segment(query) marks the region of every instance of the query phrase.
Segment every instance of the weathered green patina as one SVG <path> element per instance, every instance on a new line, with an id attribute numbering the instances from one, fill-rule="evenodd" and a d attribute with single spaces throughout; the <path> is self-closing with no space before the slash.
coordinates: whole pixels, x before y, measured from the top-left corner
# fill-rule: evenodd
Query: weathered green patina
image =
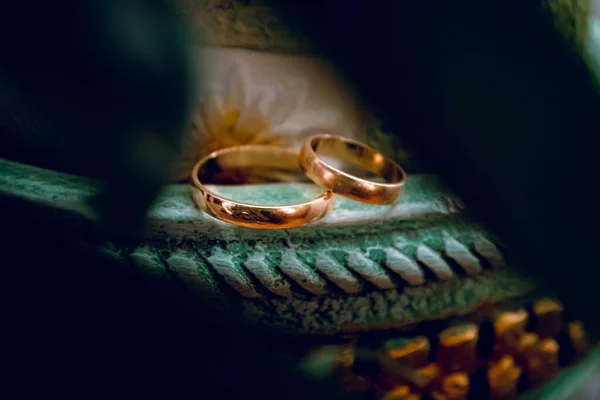
<path id="1" fill-rule="evenodd" d="M 525 295 L 532 289 L 531 283 L 516 276 L 507 269 L 503 253 L 490 235 L 479 225 L 468 219 L 458 197 L 440 187 L 434 176 L 414 175 L 408 180 L 406 194 L 394 206 L 370 206 L 339 198 L 333 213 L 322 221 L 297 229 L 265 231 L 236 227 L 207 216 L 194 206 L 187 184 L 167 186 L 149 213 L 150 229 L 147 239 L 133 249 L 117 241 L 104 244 L 102 250 L 107 254 L 120 259 L 161 284 L 183 286 L 198 296 L 212 299 L 211 304 L 226 307 L 257 325 L 278 332 L 292 334 L 325 334 L 360 331 L 407 325 L 425 320 L 469 313 L 483 301 L 501 301 Z M 95 181 L 3 160 L 0 164 L 0 185 L 2 192 L 36 202 L 47 203 L 84 217 L 85 201 L 99 191 Z M 316 186 L 298 183 L 284 184 L 225 186 L 214 188 L 229 197 L 259 204 L 280 204 L 297 202 L 318 193 Z"/>

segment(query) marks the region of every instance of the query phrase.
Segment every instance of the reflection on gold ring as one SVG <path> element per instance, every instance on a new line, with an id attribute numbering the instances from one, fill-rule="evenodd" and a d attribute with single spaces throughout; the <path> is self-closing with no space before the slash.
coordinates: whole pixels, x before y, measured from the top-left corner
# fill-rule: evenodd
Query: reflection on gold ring
<path id="1" fill-rule="evenodd" d="M 246 146 L 237 146 L 219 150 L 200 160 L 194 167 L 192 171 L 192 197 L 199 208 L 211 216 L 235 225 L 251 228 L 266 229 L 277 229 L 297 227 L 319 220 L 328 214 L 334 207 L 335 197 L 329 190 L 312 200 L 292 205 L 272 206 L 263 206 L 239 202 L 225 198 L 209 190 L 202 182 L 208 177 L 224 170 L 248 167 L 270 168 L 301 173 L 298 154 L 290 150 L 279 147 L 267 145 L 248 145 Z"/>
<path id="2" fill-rule="evenodd" d="M 403 194 L 406 180 L 406 173 L 397 163 L 369 146 L 356 141 L 333 135 L 317 135 L 308 139 L 303 146 L 300 155 L 300 163 L 307 176 L 313 181 L 322 187 L 342 196 L 361 202 L 371 204 L 392 204 Z M 379 183 L 360 178 L 340 170 L 325 162 L 321 157 L 331 157 L 357 165 L 384 178 L 387 183 Z"/>

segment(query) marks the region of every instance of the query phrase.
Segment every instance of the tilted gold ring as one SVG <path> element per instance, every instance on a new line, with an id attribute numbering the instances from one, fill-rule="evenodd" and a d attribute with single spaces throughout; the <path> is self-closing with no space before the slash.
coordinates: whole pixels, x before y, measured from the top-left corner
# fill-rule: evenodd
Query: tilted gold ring
<path id="1" fill-rule="evenodd" d="M 397 163 L 371 147 L 356 141 L 333 135 L 317 135 L 308 139 L 303 146 L 300 155 L 301 167 L 309 178 L 322 187 L 331 191 L 336 194 L 361 202 L 371 204 L 392 204 L 403 194 L 406 180 L 406 173 Z M 329 157 L 357 165 L 384 178 L 386 182 L 380 183 L 357 177 L 332 166 L 324 161 L 321 157 Z"/>
<path id="2" fill-rule="evenodd" d="M 208 177 L 216 175 L 222 171 L 251 167 L 296 173 L 302 174 L 300 166 L 298 153 L 279 147 L 267 145 L 247 145 L 226 148 L 214 152 L 198 161 L 192 171 L 192 197 L 199 208 L 211 216 L 235 225 L 251 228 L 266 229 L 277 229 L 297 227 L 319 220 L 328 214 L 333 208 L 335 201 L 335 197 L 329 190 L 310 201 L 290 205 L 272 206 L 263 206 L 234 201 L 223 197 L 206 188 L 202 182 Z"/>

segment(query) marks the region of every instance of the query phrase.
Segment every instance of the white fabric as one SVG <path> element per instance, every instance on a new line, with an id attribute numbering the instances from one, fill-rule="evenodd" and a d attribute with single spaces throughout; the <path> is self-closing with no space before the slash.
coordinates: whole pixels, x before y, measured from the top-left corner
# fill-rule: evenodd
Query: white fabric
<path id="1" fill-rule="evenodd" d="M 198 50 L 203 63 L 201 89 L 197 106 L 193 116 L 193 126 L 186 138 L 183 158 L 177 168 L 176 179 L 186 179 L 196 161 L 201 157 L 219 148 L 243 144 L 278 144 L 298 149 L 306 138 L 315 132 L 328 132 L 365 141 L 367 118 L 350 91 L 336 76 L 333 70 L 323 62 L 307 57 L 292 55 L 279 55 L 239 49 L 217 48 L 203 48 Z"/>

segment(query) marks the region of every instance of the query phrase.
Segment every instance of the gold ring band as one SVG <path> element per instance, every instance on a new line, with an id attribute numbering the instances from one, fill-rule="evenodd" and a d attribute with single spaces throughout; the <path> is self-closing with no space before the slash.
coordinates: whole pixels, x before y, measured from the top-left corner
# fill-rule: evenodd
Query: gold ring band
<path id="1" fill-rule="evenodd" d="M 335 201 L 335 196 L 329 191 L 309 201 L 291 205 L 271 206 L 263 206 L 234 201 L 223 197 L 206 188 L 202 182 L 206 176 L 214 176 L 221 171 L 251 167 L 283 171 L 302 174 L 298 153 L 280 147 L 265 145 L 246 145 L 226 148 L 214 152 L 198 161 L 192 171 L 192 197 L 199 208 L 211 216 L 235 225 L 251 228 L 266 229 L 279 229 L 297 227 L 319 220 L 328 214 L 333 208 Z"/>
<path id="2" fill-rule="evenodd" d="M 382 205 L 394 203 L 404 192 L 406 173 L 397 163 L 371 147 L 356 141 L 333 135 L 317 135 L 308 139 L 303 146 L 300 155 L 301 167 L 309 178 L 320 186 L 337 194 L 359 202 Z M 342 171 L 325 162 L 321 157 L 329 157 L 357 165 L 384 178 L 387 183 L 379 183 L 357 177 Z"/>

